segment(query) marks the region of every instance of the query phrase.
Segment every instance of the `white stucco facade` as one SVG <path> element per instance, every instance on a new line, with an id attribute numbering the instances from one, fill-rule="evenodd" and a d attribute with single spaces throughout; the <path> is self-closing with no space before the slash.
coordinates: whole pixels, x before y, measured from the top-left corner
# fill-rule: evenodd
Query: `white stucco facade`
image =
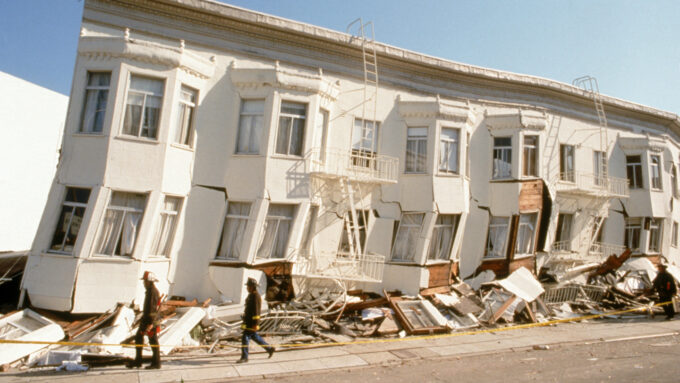
<path id="1" fill-rule="evenodd" d="M 293 274 L 306 274 L 303 266 L 346 262 L 343 233 L 350 200 L 362 214 L 356 234 L 369 262 L 360 264 L 380 278 L 350 280 L 353 287 L 377 291 L 398 289 L 412 294 L 446 280 L 450 272 L 465 277 L 485 268 L 502 275 L 523 264 L 534 270 L 536 257 L 557 252 L 597 257 L 595 249 L 623 247 L 625 239 L 637 245 L 635 255 L 677 259 L 676 208 L 673 204 L 671 169 L 680 159 L 678 116 L 609 97 L 603 97 L 608 120 L 607 143 L 600 144 L 601 127 L 590 95 L 579 88 L 544 79 L 459 64 L 376 43 L 380 81 L 374 108 L 366 114 L 361 43 L 349 35 L 204 0 L 127 1 L 88 0 L 85 7 L 61 162 L 30 256 L 22 286 L 33 305 L 54 310 L 78 312 L 101 312 L 118 302 L 142 299 L 142 271 L 151 270 L 161 277 L 160 289 L 166 294 L 238 302 L 243 298 L 243 282 L 250 276 L 272 275 L 277 268 L 293 267 Z M 594 176 L 593 153 L 603 148 L 609 161 L 606 176 Z M 591 238 L 594 216 L 608 217 L 596 242 Z M 628 191 L 628 170 L 639 171 L 640 184 Z"/>

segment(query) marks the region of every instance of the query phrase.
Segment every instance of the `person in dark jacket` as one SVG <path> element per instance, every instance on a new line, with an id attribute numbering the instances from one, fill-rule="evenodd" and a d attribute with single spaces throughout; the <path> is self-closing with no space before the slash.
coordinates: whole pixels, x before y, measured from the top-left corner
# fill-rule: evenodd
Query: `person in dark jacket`
<path id="1" fill-rule="evenodd" d="M 253 278 L 249 278 L 246 284 L 249 294 L 246 299 L 243 317 L 243 323 L 241 327 L 243 331 L 242 338 L 242 350 L 241 357 L 236 363 L 244 363 L 248 361 L 249 349 L 249 343 L 251 338 L 265 349 L 271 358 L 276 349 L 272 346 L 269 346 L 261 337 L 257 332 L 259 330 L 259 326 L 261 307 L 261 297 L 257 290 L 257 281 Z"/>
<path id="2" fill-rule="evenodd" d="M 142 278 L 146 290 L 143 308 L 143 312 L 139 327 L 135 337 L 135 345 L 143 345 L 144 336 L 147 336 L 152 349 L 152 361 L 150 365 L 145 368 L 149 369 L 161 369 L 160 353 L 158 339 L 158 334 L 160 331 L 160 325 L 158 312 L 160 304 L 160 295 L 154 283 L 158 281 L 157 277 L 150 271 L 146 271 Z M 128 368 L 141 367 L 142 363 L 142 346 L 136 346 L 136 356 L 134 362 L 128 365 Z"/>
<path id="3" fill-rule="evenodd" d="M 675 281 L 672 275 L 667 270 L 666 264 L 658 263 L 658 273 L 653 282 L 653 288 L 657 291 L 658 297 L 657 303 L 664 303 L 663 308 L 666 315 L 666 320 L 672 320 L 675 314 L 675 308 L 672 299 L 677 293 Z"/>

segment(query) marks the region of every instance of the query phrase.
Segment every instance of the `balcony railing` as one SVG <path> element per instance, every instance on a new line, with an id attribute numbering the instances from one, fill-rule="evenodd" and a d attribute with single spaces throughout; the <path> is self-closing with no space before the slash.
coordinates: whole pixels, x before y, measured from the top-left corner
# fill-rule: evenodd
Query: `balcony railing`
<path id="1" fill-rule="evenodd" d="M 300 255 L 297 260 L 294 269 L 294 274 L 308 277 L 327 278 L 365 282 L 382 282 L 385 257 L 381 255 L 371 254 L 353 256 L 347 253 L 341 252 L 336 253 L 328 252 L 321 252 L 306 256 Z"/>
<path id="2" fill-rule="evenodd" d="M 585 246 L 574 245 L 571 241 L 559 241 L 553 243 L 551 249 L 551 254 L 557 259 L 562 259 L 572 261 L 597 262 L 603 262 L 608 257 L 613 254 L 618 255 L 625 251 L 625 246 L 598 242 L 591 243 L 589 250 L 588 248 L 586 252 Z"/>
<path id="3" fill-rule="evenodd" d="M 618 245 L 598 242 L 593 242 L 589 250 L 589 254 L 597 255 L 601 256 L 605 258 L 609 257 L 611 255 L 617 255 L 617 256 L 621 254 L 625 251 L 626 247 L 622 245 Z"/>
<path id="4" fill-rule="evenodd" d="M 571 172 L 564 172 L 560 173 L 560 178 L 556 185 L 556 191 L 561 192 L 589 195 L 596 195 L 600 196 L 625 198 L 629 197 L 629 193 L 628 180 L 624 178 L 609 177 L 605 177 L 590 173 L 573 171 Z"/>
<path id="5" fill-rule="evenodd" d="M 366 182 L 391 183 L 396 183 L 398 179 L 398 158 L 375 154 L 371 152 L 353 151 L 346 151 L 334 149 L 322 150 L 319 148 L 314 148 L 308 153 L 307 160 L 309 173 L 334 177 L 348 177 L 349 179 Z"/>

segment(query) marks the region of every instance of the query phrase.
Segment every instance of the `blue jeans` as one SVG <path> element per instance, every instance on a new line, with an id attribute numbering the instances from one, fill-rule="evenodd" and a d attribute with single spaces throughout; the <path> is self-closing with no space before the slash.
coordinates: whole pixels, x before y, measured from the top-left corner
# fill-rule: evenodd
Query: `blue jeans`
<path id="1" fill-rule="evenodd" d="M 251 338 L 258 344 L 262 346 L 266 350 L 270 350 L 269 344 L 265 342 L 257 332 L 248 330 L 244 330 L 242 336 L 242 352 L 241 359 L 248 359 L 249 352 L 248 347 L 249 349 L 249 343 Z"/>

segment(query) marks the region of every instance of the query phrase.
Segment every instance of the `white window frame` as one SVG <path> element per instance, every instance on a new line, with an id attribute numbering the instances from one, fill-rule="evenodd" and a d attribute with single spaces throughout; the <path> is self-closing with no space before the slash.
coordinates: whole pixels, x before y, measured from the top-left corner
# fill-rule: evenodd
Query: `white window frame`
<path id="1" fill-rule="evenodd" d="M 650 223 L 648 233 L 648 244 L 647 248 L 648 252 L 656 254 L 661 252 L 661 248 L 663 232 L 663 219 L 659 218 L 646 218 L 650 219 Z"/>
<path id="2" fill-rule="evenodd" d="M 405 156 L 405 173 L 415 174 L 427 172 L 427 150 L 428 128 L 426 125 L 421 127 L 407 127 L 407 138 Z"/>
<path id="3" fill-rule="evenodd" d="M 130 74 L 126 98 L 121 131 L 123 135 L 154 140 L 158 140 L 159 131 L 161 127 L 161 122 L 163 107 L 163 98 L 165 90 L 165 79 L 142 75 L 134 74 Z M 142 102 L 138 125 L 135 127 L 131 125 L 133 131 L 137 129 L 136 135 L 132 132 L 126 132 L 126 122 L 128 118 L 130 99 L 134 95 L 142 97 Z M 150 80 L 157 82 L 161 85 L 160 93 L 155 93 L 151 91 L 131 88 L 134 78 Z M 157 118 L 153 127 L 149 126 L 145 126 L 145 121 L 148 112 L 147 109 L 157 109 L 148 107 L 149 101 L 156 99 L 158 104 Z"/>
<path id="4" fill-rule="evenodd" d="M 428 251 L 428 260 L 432 261 L 441 260 L 447 260 L 451 259 L 454 241 L 456 236 L 460 220 L 460 214 L 438 214 L 432 233 Z M 443 223 L 441 218 L 448 218 L 452 217 L 452 223 Z M 446 238 L 448 232 L 448 241 Z"/>
<path id="5" fill-rule="evenodd" d="M 412 263 L 416 262 L 416 256 L 418 241 L 426 213 L 412 212 L 410 213 L 403 213 L 399 224 L 392 249 L 392 254 L 391 258 L 393 262 L 403 262 Z M 405 217 L 412 217 L 420 222 L 406 222 Z M 406 250 L 405 254 L 399 254 L 402 248 Z"/>
<path id="6" fill-rule="evenodd" d="M 662 175 L 661 156 L 653 154 L 649 156 L 650 188 L 653 190 L 662 190 Z"/>
<path id="7" fill-rule="evenodd" d="M 183 198 L 177 196 L 165 195 L 163 201 L 152 243 L 150 254 L 153 256 L 164 257 L 169 257 L 171 252 L 173 240 L 177 229 L 180 213 L 183 203 Z M 167 208 L 169 200 L 173 200 L 176 202 L 174 210 Z"/>
<path id="8" fill-rule="evenodd" d="M 254 155 L 260 154 L 260 148 L 264 130 L 265 99 L 241 99 L 238 128 L 235 153 L 237 154 Z M 259 106 L 254 110 L 250 110 L 249 106 Z"/>
<path id="9" fill-rule="evenodd" d="M 558 219 L 556 227 L 555 242 L 567 242 L 567 247 L 560 250 L 571 250 L 572 231 L 573 229 L 574 214 L 570 213 L 561 213 L 561 211 L 558 215 Z"/>
<path id="10" fill-rule="evenodd" d="M 284 252 L 289 248 L 290 237 L 293 226 L 297 205 L 287 204 L 270 204 L 268 208 L 268 212 L 265 219 L 265 223 L 262 227 L 256 258 L 259 260 L 267 260 L 286 259 L 287 254 Z M 271 212 L 273 207 L 290 207 L 291 216 L 281 215 L 275 215 Z M 286 242 L 282 245 L 284 253 L 280 254 L 276 254 L 277 245 L 282 239 Z M 281 228 L 283 223 L 288 223 L 288 229 L 284 240 Z M 270 249 L 265 248 L 268 238 L 268 233 L 273 236 Z M 269 225 L 274 225 L 273 231 L 269 231 Z"/>
<path id="11" fill-rule="evenodd" d="M 198 91 L 187 86 L 182 85 L 178 102 L 178 107 L 175 123 L 175 135 L 174 142 L 179 145 L 190 147 L 192 147 L 193 143 L 196 108 L 198 103 Z"/>
<path id="12" fill-rule="evenodd" d="M 523 177 L 539 177 L 539 135 L 524 135 L 522 141 L 523 146 L 522 151 L 522 173 Z M 534 140 L 534 143 L 527 143 L 527 140 Z"/>
<path id="13" fill-rule="evenodd" d="M 560 181 L 575 183 L 575 146 L 568 144 L 560 144 L 560 175 L 559 177 Z"/>
<path id="14" fill-rule="evenodd" d="M 679 225 L 677 221 L 673 221 L 672 229 L 672 233 L 671 244 L 672 246 L 677 248 L 678 246 L 678 227 Z"/>
<path id="15" fill-rule="evenodd" d="M 442 126 L 440 134 L 440 151 L 439 171 L 443 173 L 452 174 L 459 174 L 460 170 L 460 136 L 461 130 L 457 128 L 443 127 Z M 455 133 L 455 138 L 449 138 L 444 135 L 444 130 L 450 131 Z M 454 159 L 455 163 L 451 166 L 450 161 Z"/>
<path id="16" fill-rule="evenodd" d="M 507 179 L 512 177 L 512 136 L 504 136 L 502 137 L 493 137 L 492 166 L 492 179 Z M 496 142 L 502 139 L 506 139 L 510 140 L 510 145 L 497 145 Z"/>
<path id="17" fill-rule="evenodd" d="M 220 235 L 220 239 L 215 257 L 215 260 L 240 260 L 243 256 L 241 252 L 252 211 L 252 203 L 247 201 L 233 201 L 229 200 L 227 204 L 225 212 L 225 217 Z M 248 214 L 230 213 L 230 208 L 233 204 L 242 207 L 247 207 Z M 225 238 L 227 227 L 235 227 L 235 230 L 231 238 Z"/>
<path id="18" fill-rule="evenodd" d="M 282 100 L 280 105 L 279 116 L 275 149 L 275 153 L 279 155 L 296 156 L 302 156 L 304 152 L 304 143 L 306 126 L 308 103 Z M 299 108 L 301 105 L 304 109 L 304 113 L 295 114 L 291 113 L 286 113 L 282 110 L 286 107 L 291 108 Z M 294 151 L 292 147 L 295 138 L 299 143 L 298 151 Z M 284 121 L 289 121 L 288 126 L 284 125 Z M 296 124 L 301 122 L 301 127 Z"/>
<path id="19" fill-rule="evenodd" d="M 677 167 L 675 163 L 671 163 L 670 179 L 671 185 L 672 195 L 673 199 L 678 197 L 678 182 Z"/>
<path id="20" fill-rule="evenodd" d="M 88 71 L 87 76 L 85 92 L 80 124 L 79 133 L 92 134 L 103 134 L 109 91 L 111 84 L 111 71 Z M 92 84 L 90 83 L 94 75 L 108 75 L 108 84 L 104 85 Z M 94 109 L 90 110 L 88 109 L 94 105 Z"/>
<path id="21" fill-rule="evenodd" d="M 515 243 L 515 257 L 522 257 L 534 255 L 535 250 L 537 230 L 538 212 L 531 212 L 529 213 L 520 213 L 518 222 L 517 235 Z M 529 243 L 521 243 L 526 240 Z M 529 250 L 527 251 L 521 251 L 523 250 Z"/>
<path id="22" fill-rule="evenodd" d="M 633 217 L 625 219 L 624 245 L 630 249 L 633 253 L 640 253 L 640 246 L 642 227 L 642 219 L 638 217 Z M 633 247 L 635 240 L 637 240 L 637 247 Z"/>
<path id="23" fill-rule="evenodd" d="M 97 256 L 120 257 L 130 258 L 134 253 L 136 247 L 136 243 L 139 237 L 139 232 L 143 223 L 144 214 L 148 200 L 148 194 L 119 191 L 112 191 L 105 211 L 104 212 L 95 244 L 95 253 Z M 116 212 L 120 212 L 121 216 L 120 221 L 114 228 L 113 224 L 111 227 L 115 235 L 108 235 L 108 238 L 116 240 L 111 253 L 107 253 L 103 252 L 104 240 L 106 226 L 107 214 L 109 211 Z M 124 206 L 112 205 L 113 198 L 116 193 L 136 195 L 144 197 L 143 207 L 141 209 L 131 206 Z M 122 247 L 123 237 L 128 235 L 133 235 L 130 251 L 119 254 L 115 253 L 118 247 Z M 134 232 L 130 234 L 125 233 L 125 229 L 130 229 L 130 224 L 125 220 L 132 214 L 139 214 L 138 222 L 132 223 Z"/>
<path id="24" fill-rule="evenodd" d="M 62 254 L 73 254 L 79 233 L 85 215 L 91 192 L 92 189 L 76 187 L 66 187 L 61 211 L 58 217 L 57 226 L 53 234 L 48 252 Z M 88 194 L 86 202 L 67 201 L 66 199 L 69 198 L 69 190 L 76 189 L 87 190 Z M 59 246 L 55 248 L 55 241 L 59 227 L 64 225 L 66 223 L 64 230 L 60 230 L 65 234 Z M 66 242 L 72 230 L 75 225 L 77 225 L 75 236 L 73 238 L 71 248 L 70 250 L 66 250 Z M 79 209 L 82 209 L 82 215 L 73 214 Z M 68 219 L 68 222 L 63 222 Z M 75 220 L 74 218 L 80 218 Z"/>
<path id="25" fill-rule="evenodd" d="M 629 181 L 629 189 L 636 189 L 643 188 L 642 165 L 642 155 L 626 155 L 626 171 L 627 177 Z M 637 157 L 639 159 L 634 162 L 629 161 L 629 159 Z"/>
<path id="26" fill-rule="evenodd" d="M 511 217 L 507 217 L 499 216 L 501 217 L 490 216 L 484 258 L 485 260 L 498 259 L 506 259 L 507 253 L 508 238 L 510 229 L 510 223 Z M 491 252 L 490 245 L 494 242 L 501 240 L 502 245 L 499 250 Z M 501 229 L 502 229 L 506 232 L 502 233 Z"/>
<path id="27" fill-rule="evenodd" d="M 605 176 L 604 171 L 606 159 L 606 155 L 604 151 L 593 150 L 593 165 L 594 185 L 599 186 L 606 185 L 606 181 L 603 177 Z"/>

